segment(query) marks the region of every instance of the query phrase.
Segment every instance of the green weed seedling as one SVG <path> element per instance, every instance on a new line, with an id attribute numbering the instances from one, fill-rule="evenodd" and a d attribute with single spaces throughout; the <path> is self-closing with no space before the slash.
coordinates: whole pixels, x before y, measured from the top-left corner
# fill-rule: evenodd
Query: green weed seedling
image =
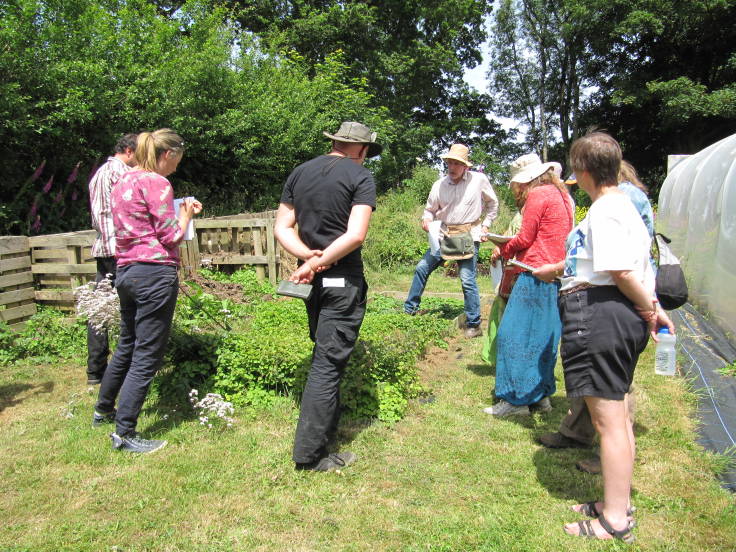
<path id="1" fill-rule="evenodd" d="M 736 377 L 736 361 L 729 363 L 718 368 L 719 373 L 724 376 Z"/>

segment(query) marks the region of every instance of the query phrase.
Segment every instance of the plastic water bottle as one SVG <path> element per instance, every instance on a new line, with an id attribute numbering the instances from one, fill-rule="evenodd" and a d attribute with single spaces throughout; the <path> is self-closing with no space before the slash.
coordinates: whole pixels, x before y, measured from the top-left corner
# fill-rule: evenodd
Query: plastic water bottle
<path id="1" fill-rule="evenodd" d="M 660 375 L 671 376 L 675 375 L 676 365 L 676 352 L 675 350 L 676 336 L 669 333 L 669 328 L 663 327 L 658 330 L 657 336 L 660 341 L 656 344 L 655 357 L 655 373 Z"/>

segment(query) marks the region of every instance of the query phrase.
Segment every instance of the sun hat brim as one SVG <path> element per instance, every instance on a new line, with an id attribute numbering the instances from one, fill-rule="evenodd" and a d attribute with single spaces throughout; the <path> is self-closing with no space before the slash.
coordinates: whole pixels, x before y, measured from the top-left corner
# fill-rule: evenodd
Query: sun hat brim
<path id="1" fill-rule="evenodd" d="M 542 175 L 551 168 L 554 169 L 555 165 L 559 166 L 559 164 L 555 162 L 548 162 L 546 163 L 534 164 L 523 169 L 512 178 L 512 181 L 524 184 L 528 183 Z"/>
<path id="2" fill-rule="evenodd" d="M 441 154 L 439 157 L 444 160 L 451 159 L 460 162 L 464 164 L 469 168 L 473 167 L 472 163 L 458 156 L 453 155 L 453 154 L 448 153 L 446 154 Z"/>
<path id="3" fill-rule="evenodd" d="M 324 136 L 332 140 L 340 142 L 349 143 L 355 143 L 364 144 L 368 145 L 368 151 L 366 155 L 367 158 L 371 158 L 381 154 L 383 147 L 379 144 L 375 142 L 366 141 L 355 139 L 348 138 L 343 136 L 332 135 L 327 132 L 323 131 Z"/>

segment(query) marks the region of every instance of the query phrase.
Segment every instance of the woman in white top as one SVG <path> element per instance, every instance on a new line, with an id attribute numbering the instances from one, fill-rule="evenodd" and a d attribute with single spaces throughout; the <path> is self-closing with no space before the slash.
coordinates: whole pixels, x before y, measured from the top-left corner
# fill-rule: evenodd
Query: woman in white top
<path id="1" fill-rule="evenodd" d="M 592 205 L 587 215 L 571 232 L 566 241 L 566 258 L 562 263 L 542 265 L 533 274 L 547 281 L 562 276 L 559 304 L 563 326 L 561 352 L 568 397 L 584 397 L 600 440 L 604 501 L 574 505 L 572 510 L 594 518 L 566 525 L 564 530 L 570 534 L 605 540 L 615 538 L 629 542 L 633 540 L 630 495 L 635 450 L 634 437 L 625 398 L 631 384 L 638 357 L 647 344 L 649 333 L 654 336 L 658 326 L 666 326 L 674 333 L 672 322 L 658 305 L 654 291 L 654 275 L 649 261 L 650 235 L 630 199 L 618 189 L 618 173 L 622 158 L 620 146 L 610 135 L 596 131 L 575 141 L 570 149 L 570 164 L 578 179 L 578 185 L 591 197 Z"/>

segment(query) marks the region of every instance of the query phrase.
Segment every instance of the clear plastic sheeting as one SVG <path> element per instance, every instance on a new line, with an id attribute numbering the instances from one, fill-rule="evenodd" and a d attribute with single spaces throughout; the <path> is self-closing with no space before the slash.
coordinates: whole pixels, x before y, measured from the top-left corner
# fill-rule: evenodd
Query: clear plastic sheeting
<path id="1" fill-rule="evenodd" d="M 668 175 L 660 191 L 656 221 L 656 230 L 673 239 L 669 247 L 679 257 L 688 284 L 689 300 L 697 309 L 689 304 L 673 312 L 672 317 L 677 327 L 681 367 L 698 392 L 699 441 L 705 448 L 729 457 L 732 461 L 720 476 L 726 488 L 736 491 L 736 418 L 736 377 L 722 375 L 721 369 L 736 360 L 736 236 L 736 133 L 679 162 Z"/>
<path id="2" fill-rule="evenodd" d="M 731 342 L 735 342 L 736 330 L 736 133 L 718 142 L 678 163 L 666 178 L 660 191 L 656 223 L 657 230 L 672 239 L 671 248 L 680 259 L 688 284 L 690 301 L 696 305 L 701 312 L 706 313 L 723 329 Z"/>

